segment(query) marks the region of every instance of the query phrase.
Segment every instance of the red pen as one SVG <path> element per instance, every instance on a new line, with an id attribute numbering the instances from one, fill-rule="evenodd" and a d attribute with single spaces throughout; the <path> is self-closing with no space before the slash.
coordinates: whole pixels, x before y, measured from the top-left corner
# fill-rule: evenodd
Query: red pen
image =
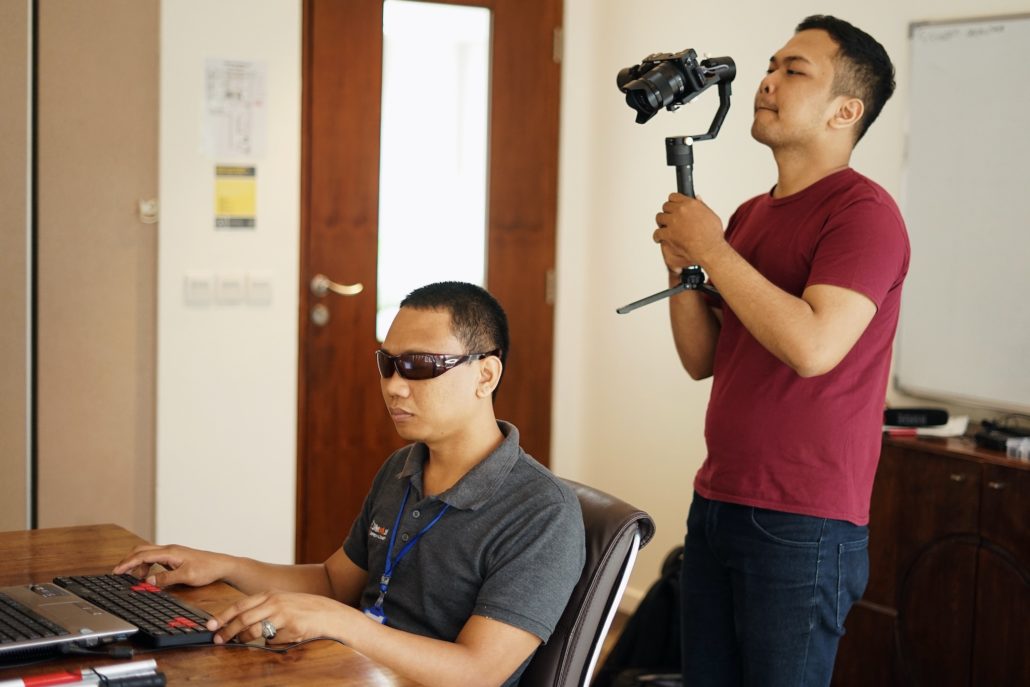
<path id="1" fill-rule="evenodd" d="M 917 428 L 905 428 L 899 427 L 895 428 L 887 428 L 883 431 L 890 436 L 895 437 L 913 437 L 918 436 Z"/>
<path id="2" fill-rule="evenodd" d="M 0 681 L 0 687 L 40 687 L 48 685 L 57 685 L 78 682 L 82 682 L 82 673 L 79 671 L 63 671 L 65 672 L 52 673 L 36 676 Z"/>
<path id="3" fill-rule="evenodd" d="M 103 678 L 115 684 L 120 678 L 154 675 L 157 667 L 154 659 L 118 664 L 114 664 L 96 668 L 87 668 L 80 670 L 64 671 L 0 681 L 0 687 L 44 687 L 52 685 L 96 685 L 101 683 Z"/>

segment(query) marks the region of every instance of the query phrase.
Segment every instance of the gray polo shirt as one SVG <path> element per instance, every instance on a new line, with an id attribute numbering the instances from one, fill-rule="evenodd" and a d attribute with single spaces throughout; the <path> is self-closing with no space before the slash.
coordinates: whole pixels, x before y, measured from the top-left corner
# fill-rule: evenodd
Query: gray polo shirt
<path id="1" fill-rule="evenodd" d="M 342 548 L 353 562 L 369 572 L 369 581 L 361 597 L 361 609 L 371 606 L 379 596 L 378 580 L 384 570 L 391 532 L 409 483 L 411 487 L 394 543 L 394 556 L 449 503 L 448 511 L 417 542 L 395 567 L 383 607 L 389 627 L 453 642 L 472 614 L 491 618 L 528 631 L 546 642 L 555 627 L 584 565 L 585 549 L 582 515 L 576 493 L 521 449 L 518 430 L 507 422 L 497 422 L 506 439 L 492 453 L 445 493 L 425 498 L 421 477 L 429 449 L 422 443 L 411 444 L 392 454 L 381 468 Z M 506 684 L 516 684 L 521 667 Z"/>

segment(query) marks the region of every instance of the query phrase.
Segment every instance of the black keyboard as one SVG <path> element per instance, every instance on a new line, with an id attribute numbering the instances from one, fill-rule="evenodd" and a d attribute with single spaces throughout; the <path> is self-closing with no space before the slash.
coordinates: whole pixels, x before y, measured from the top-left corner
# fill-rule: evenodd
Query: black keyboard
<path id="1" fill-rule="evenodd" d="M 69 635 L 68 631 L 28 608 L 6 594 L 0 593 L 0 645 L 21 641 Z"/>
<path id="2" fill-rule="evenodd" d="M 127 574 L 119 575 L 107 574 L 55 578 L 54 583 L 69 590 L 101 608 L 138 627 L 140 631 L 138 635 L 146 644 L 155 647 L 166 647 L 192 644 L 211 643 L 214 634 L 203 626 L 211 616 L 202 610 L 190 606 L 158 588 Z"/>

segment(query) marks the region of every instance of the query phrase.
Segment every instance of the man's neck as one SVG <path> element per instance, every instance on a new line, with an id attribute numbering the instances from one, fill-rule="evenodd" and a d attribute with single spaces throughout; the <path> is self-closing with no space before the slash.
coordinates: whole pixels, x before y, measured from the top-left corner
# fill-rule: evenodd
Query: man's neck
<path id="1" fill-rule="evenodd" d="M 458 436 L 428 444 L 429 456 L 423 471 L 423 487 L 426 495 L 437 495 L 449 489 L 473 468 L 481 462 L 503 442 L 504 437 L 493 415 L 469 423 L 466 430 Z"/>
<path id="2" fill-rule="evenodd" d="M 774 151 L 774 157 L 777 163 L 778 173 L 777 183 L 772 195 L 776 198 L 783 198 L 799 192 L 826 177 L 848 167 L 850 160 L 850 152 L 827 150 L 814 152 L 791 149 Z"/>

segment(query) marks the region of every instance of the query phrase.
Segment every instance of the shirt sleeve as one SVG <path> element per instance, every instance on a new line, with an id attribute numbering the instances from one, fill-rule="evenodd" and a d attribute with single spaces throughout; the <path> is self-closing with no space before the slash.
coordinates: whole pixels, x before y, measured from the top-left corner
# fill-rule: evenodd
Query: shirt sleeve
<path id="1" fill-rule="evenodd" d="M 585 545 L 583 523 L 578 501 L 573 494 L 567 502 L 556 502 L 527 514 L 518 527 L 510 528 L 492 552 L 490 568 L 477 597 L 474 614 L 494 619 L 530 632 L 546 642 L 561 617 L 573 588 L 578 581 L 585 561 Z"/>
<path id="2" fill-rule="evenodd" d="M 369 532 L 373 519 L 373 510 L 382 492 L 385 481 L 395 475 L 403 464 L 403 448 L 390 456 L 379 469 L 366 496 L 361 510 L 352 525 L 342 547 L 345 554 L 357 565 L 364 570 L 369 570 L 368 541 Z"/>
<path id="3" fill-rule="evenodd" d="M 838 286 L 856 291 L 868 297 L 879 308 L 888 292 L 902 282 L 908 268 L 909 246 L 903 222 L 895 207 L 870 199 L 853 203 L 830 219 L 823 231 L 816 247 L 812 266 L 806 286 L 821 284 Z"/>
<path id="4" fill-rule="evenodd" d="M 362 508 L 352 525 L 351 529 L 342 546 L 344 552 L 356 566 L 367 571 L 369 567 L 368 558 L 367 537 L 371 519 L 371 505 L 373 501 L 374 489 L 366 497 Z"/>

